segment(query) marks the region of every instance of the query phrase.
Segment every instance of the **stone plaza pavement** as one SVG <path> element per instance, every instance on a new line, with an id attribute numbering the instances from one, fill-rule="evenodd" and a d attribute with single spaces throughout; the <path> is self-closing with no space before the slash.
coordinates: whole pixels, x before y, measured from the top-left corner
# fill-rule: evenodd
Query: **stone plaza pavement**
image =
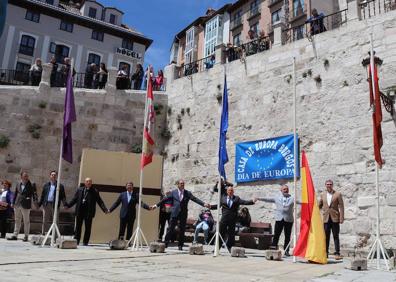
<path id="1" fill-rule="evenodd" d="M 329 265 L 318 265 L 301 262 L 293 263 L 290 257 L 281 262 L 267 261 L 263 255 L 263 251 L 247 250 L 247 258 L 233 258 L 225 254 L 216 258 L 212 257 L 211 248 L 207 247 L 205 256 L 192 256 L 188 254 L 188 247 L 181 253 L 171 246 L 165 254 L 152 254 L 147 250 L 133 252 L 129 250 L 119 251 L 109 250 L 107 245 L 94 245 L 86 247 L 81 246 L 74 250 L 68 250 L 52 249 L 48 247 L 43 248 L 19 241 L 8 241 L 0 238 L 0 281 L 27 281 L 31 282 L 40 281 L 66 281 L 70 282 L 87 281 L 214 281 L 306 281 L 322 282 L 343 281 L 387 281 L 396 281 L 396 272 L 374 271 L 374 270 L 358 272 L 347 270 L 348 260 L 341 262 L 330 261 Z"/>

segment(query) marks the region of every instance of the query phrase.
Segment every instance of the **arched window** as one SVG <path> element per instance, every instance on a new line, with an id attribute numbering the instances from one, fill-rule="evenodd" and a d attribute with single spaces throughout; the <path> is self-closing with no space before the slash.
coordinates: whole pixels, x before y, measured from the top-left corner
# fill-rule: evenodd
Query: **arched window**
<path id="1" fill-rule="evenodd" d="M 69 57 L 69 53 L 70 49 L 69 47 L 64 45 L 58 44 L 52 42 L 50 45 L 50 53 L 54 54 L 57 62 L 63 64 L 66 57 Z"/>
<path id="2" fill-rule="evenodd" d="M 33 56 L 34 52 L 35 42 L 35 38 L 31 36 L 27 35 L 22 35 L 20 44 L 19 53 L 30 56 Z"/>
<path id="3" fill-rule="evenodd" d="M 98 66 L 100 65 L 101 57 L 98 55 L 93 53 L 89 53 L 88 58 L 88 63 L 87 61 L 88 65 L 89 65 L 93 63 L 96 63 L 94 64 Z"/>

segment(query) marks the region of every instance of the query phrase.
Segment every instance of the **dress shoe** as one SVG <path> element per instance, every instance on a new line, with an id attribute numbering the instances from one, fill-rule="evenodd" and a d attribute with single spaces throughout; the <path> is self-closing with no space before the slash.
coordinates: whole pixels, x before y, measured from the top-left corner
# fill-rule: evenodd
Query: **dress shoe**
<path id="1" fill-rule="evenodd" d="M 83 246 L 88 246 L 88 243 L 83 243 Z"/>
<path id="2" fill-rule="evenodd" d="M 341 260 L 344 258 L 340 255 L 335 255 L 335 260 Z"/>
<path id="3" fill-rule="evenodd" d="M 7 240 L 17 240 L 17 236 L 13 235 L 13 236 L 7 238 Z"/>
<path id="4" fill-rule="evenodd" d="M 180 246 L 178 248 L 179 251 L 182 251 L 184 249 L 182 248 L 184 247 Z"/>
<path id="5" fill-rule="evenodd" d="M 291 256 L 289 252 L 287 251 L 283 254 L 287 257 L 290 257 Z"/>
<path id="6" fill-rule="evenodd" d="M 165 246 L 165 248 L 169 248 L 168 247 L 169 242 L 164 242 Z"/>
<path id="7" fill-rule="evenodd" d="M 23 242 L 27 242 L 28 240 L 28 236 L 26 236 L 23 238 Z"/>

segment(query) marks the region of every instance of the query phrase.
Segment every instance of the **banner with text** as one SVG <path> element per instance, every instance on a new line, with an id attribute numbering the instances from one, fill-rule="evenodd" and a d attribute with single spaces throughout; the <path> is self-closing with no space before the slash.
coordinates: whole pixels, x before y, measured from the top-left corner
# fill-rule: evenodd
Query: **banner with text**
<path id="1" fill-rule="evenodd" d="M 294 178 L 294 137 L 292 133 L 291 135 L 262 140 L 240 143 L 236 144 L 235 175 L 235 181 L 238 183 L 248 182 L 264 180 L 283 179 Z M 299 177 L 300 168 L 299 165 L 299 155 L 297 152 L 297 177 Z"/>

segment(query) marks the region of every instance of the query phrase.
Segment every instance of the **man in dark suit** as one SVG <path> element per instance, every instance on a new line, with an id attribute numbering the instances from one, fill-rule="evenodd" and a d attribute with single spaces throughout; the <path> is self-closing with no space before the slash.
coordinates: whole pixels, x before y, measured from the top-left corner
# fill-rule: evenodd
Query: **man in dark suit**
<path id="1" fill-rule="evenodd" d="M 249 200 L 243 200 L 239 197 L 234 195 L 234 188 L 231 186 L 227 187 L 226 195 L 222 196 L 220 201 L 222 210 L 222 216 L 220 222 L 220 233 L 223 239 L 227 238 L 226 244 L 229 251 L 234 244 L 235 240 L 235 227 L 238 215 L 238 212 L 240 205 L 253 205 L 257 199 Z M 212 205 L 210 209 L 216 209 L 219 207 L 216 205 Z"/>
<path id="2" fill-rule="evenodd" d="M 28 172 L 23 171 L 21 174 L 21 181 L 17 185 L 15 191 L 15 195 L 12 204 L 15 214 L 15 226 L 13 236 L 7 239 L 12 240 L 16 240 L 20 230 L 22 219 L 23 217 L 24 227 L 24 233 L 25 235 L 23 241 L 28 241 L 28 237 L 30 230 L 30 212 L 33 198 L 34 203 L 37 204 L 37 200 L 36 185 L 29 180 Z"/>
<path id="3" fill-rule="evenodd" d="M 77 244 L 79 244 L 81 235 L 81 229 L 84 220 L 85 230 L 83 241 L 84 246 L 87 246 L 90 238 L 91 231 L 92 221 L 95 216 L 96 210 L 96 204 L 98 204 L 104 213 L 109 213 L 107 209 L 97 190 L 92 187 L 92 178 L 85 178 L 85 187 L 79 187 L 76 192 L 72 200 L 68 203 L 66 203 L 66 207 L 70 208 L 76 204 L 75 213 L 76 218 L 75 235 L 75 239 L 77 240 Z"/>
<path id="4" fill-rule="evenodd" d="M 115 209 L 121 204 L 120 216 L 119 239 L 123 239 L 125 232 L 125 228 L 127 228 L 127 235 L 126 240 L 131 239 L 133 227 L 136 215 L 136 207 L 139 203 L 139 196 L 137 193 L 133 193 L 133 182 L 128 182 L 126 185 L 126 191 L 121 193 L 116 201 L 108 211 L 110 213 Z M 142 207 L 147 210 L 151 210 L 149 206 L 142 201 Z"/>
<path id="5" fill-rule="evenodd" d="M 179 220 L 179 239 L 178 243 L 179 249 L 181 251 L 184 243 L 184 236 L 186 225 L 187 218 L 188 214 L 188 204 L 190 200 L 202 206 L 209 207 L 211 206 L 205 203 L 199 199 L 194 196 L 190 191 L 184 189 L 184 181 L 179 179 L 178 184 L 178 188 L 173 190 L 169 196 L 165 197 L 158 203 L 151 208 L 156 208 L 160 206 L 164 202 L 172 198 L 171 219 L 169 228 L 165 236 L 165 245 L 167 246 L 169 242 L 173 236 L 176 226 Z"/>
<path id="6" fill-rule="evenodd" d="M 53 220 L 55 205 L 56 194 L 57 182 L 57 171 L 50 171 L 50 181 L 46 183 L 43 187 L 42 193 L 40 199 L 38 203 L 38 207 L 43 207 L 43 215 L 42 232 L 43 236 L 48 230 Z M 60 185 L 59 190 L 59 197 L 58 208 L 60 207 L 60 203 L 66 204 L 66 199 L 64 187 L 61 183 Z M 59 208 L 58 212 L 57 219 L 59 216 Z"/>

